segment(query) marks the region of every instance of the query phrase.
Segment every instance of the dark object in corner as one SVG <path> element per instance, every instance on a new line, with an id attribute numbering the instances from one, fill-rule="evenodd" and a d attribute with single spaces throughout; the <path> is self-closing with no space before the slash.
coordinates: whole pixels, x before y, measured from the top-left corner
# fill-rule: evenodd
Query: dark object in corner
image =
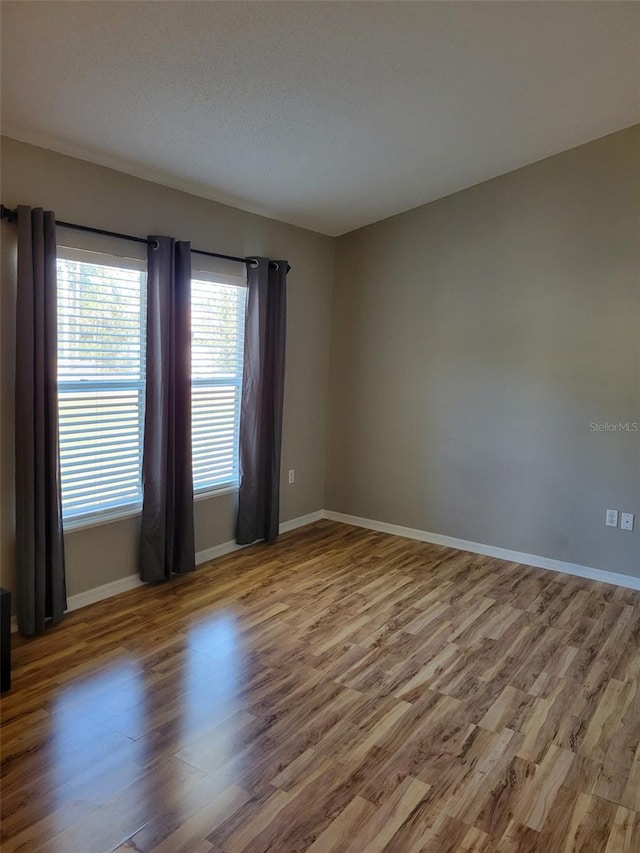
<path id="1" fill-rule="evenodd" d="M 0 693 L 10 689 L 11 685 L 11 595 L 10 591 L 0 588 Z"/>

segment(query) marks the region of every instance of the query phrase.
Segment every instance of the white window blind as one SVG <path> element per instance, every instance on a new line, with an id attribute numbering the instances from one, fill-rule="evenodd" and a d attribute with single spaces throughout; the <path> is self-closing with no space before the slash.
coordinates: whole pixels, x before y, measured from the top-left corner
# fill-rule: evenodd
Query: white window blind
<path id="1" fill-rule="evenodd" d="M 242 382 L 246 286 L 243 278 L 193 272 L 192 283 L 192 422 L 194 492 L 205 491 L 226 485 L 237 484 L 240 404 Z"/>
<path id="2" fill-rule="evenodd" d="M 65 520 L 102 515 L 141 505 L 141 466 L 144 412 L 145 372 L 146 275 L 144 262 L 94 253 L 59 248 L 57 268 L 58 280 L 58 370 L 59 420 L 63 515 Z"/>

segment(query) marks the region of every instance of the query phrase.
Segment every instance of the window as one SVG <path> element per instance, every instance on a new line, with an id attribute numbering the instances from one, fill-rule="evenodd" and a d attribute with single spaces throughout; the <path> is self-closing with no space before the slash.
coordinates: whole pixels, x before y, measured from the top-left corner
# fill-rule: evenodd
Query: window
<path id="1" fill-rule="evenodd" d="M 141 502 L 141 468 L 144 414 L 145 364 L 146 275 L 144 262 L 77 250 L 59 249 L 57 266 L 58 284 L 58 371 L 59 419 L 63 517 L 66 521 L 92 517 L 139 506 Z"/>
<path id="2" fill-rule="evenodd" d="M 63 515 L 65 522 L 81 522 L 141 508 L 141 477 L 144 425 L 146 325 L 146 262 L 93 252 L 58 247 L 58 379 L 60 447 Z M 243 277 L 194 271 L 192 282 L 192 419 L 194 492 L 202 493 L 239 483 L 238 453 L 246 284 Z"/>
<path id="3" fill-rule="evenodd" d="M 194 492 L 203 492 L 223 486 L 237 484 L 239 477 L 238 461 L 239 423 L 243 365 L 244 323 L 246 292 L 245 280 L 239 277 L 194 271 L 192 277 L 192 424 Z"/>

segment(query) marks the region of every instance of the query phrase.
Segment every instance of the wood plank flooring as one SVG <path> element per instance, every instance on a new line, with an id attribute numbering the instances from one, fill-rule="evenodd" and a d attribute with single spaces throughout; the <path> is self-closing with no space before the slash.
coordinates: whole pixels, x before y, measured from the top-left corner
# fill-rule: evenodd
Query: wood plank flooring
<path id="1" fill-rule="evenodd" d="M 431 851 L 435 853 L 527 852 L 640 853 L 640 593 L 324 521 L 264 544 L 240 551 L 172 583 L 136 590 L 69 615 L 60 627 L 14 649 L 14 689 L 2 700 L 2 850 L 59 853 L 122 851 L 206 853 Z"/>

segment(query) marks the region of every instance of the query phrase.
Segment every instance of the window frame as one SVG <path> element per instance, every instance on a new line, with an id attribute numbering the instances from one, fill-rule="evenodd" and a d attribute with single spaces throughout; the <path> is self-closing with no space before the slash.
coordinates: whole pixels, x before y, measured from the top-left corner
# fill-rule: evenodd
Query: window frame
<path id="1" fill-rule="evenodd" d="M 196 383 L 202 387 L 211 387 L 234 384 L 238 387 L 238 410 L 237 417 L 234 427 L 234 478 L 215 485 L 204 485 L 193 489 L 194 502 L 225 494 L 238 492 L 239 486 L 239 431 L 242 390 L 244 354 L 244 322 L 246 314 L 247 286 L 246 270 L 241 274 L 228 271 L 232 268 L 226 263 L 215 260 L 210 263 L 205 263 L 203 258 L 197 257 L 197 267 L 192 266 L 191 277 L 192 287 L 194 282 L 228 285 L 236 287 L 243 292 L 242 303 L 242 309 L 239 313 L 240 341 L 242 348 L 239 373 L 233 384 L 227 380 L 200 381 Z M 193 404 L 193 394 L 194 380 L 192 367 L 191 387 Z M 219 271 L 222 267 L 226 271 Z"/>
<path id="2" fill-rule="evenodd" d="M 64 513 L 64 500 L 62 507 L 62 521 L 64 530 L 74 530 L 106 524 L 116 520 L 140 515 L 142 505 L 141 472 L 143 448 L 146 377 L 145 369 L 141 378 L 128 380 L 111 379 L 99 380 L 81 380 L 61 379 L 56 375 L 56 386 L 59 411 L 63 391 L 89 391 L 100 383 L 103 390 L 136 390 L 138 395 L 139 416 L 138 420 L 139 442 L 140 486 L 139 499 L 106 507 L 84 511 L 77 509 L 70 514 Z M 88 249 L 57 243 L 56 262 L 60 260 L 138 272 L 142 274 L 140 290 L 141 294 L 140 353 L 141 363 L 144 364 L 146 349 L 146 309 L 147 265 L 146 258 L 126 256 L 114 249 Z M 59 438 L 61 477 L 62 482 L 62 446 Z M 58 419 L 58 429 L 61 436 L 62 428 L 59 414 Z M 59 343 L 57 349 L 57 357 L 60 358 Z M 58 329 L 61 321 L 58 316 Z"/>
<path id="3" fill-rule="evenodd" d="M 87 249 L 82 246 L 85 240 L 74 241 L 75 245 L 63 242 L 57 245 L 57 258 L 66 260 L 147 272 L 146 253 L 135 257 L 122 253 L 121 249 L 114 246 L 103 247 L 103 238 L 97 241 L 90 240 Z M 244 335 L 244 319 L 246 312 L 247 284 L 246 269 L 240 275 L 236 272 L 238 264 L 208 257 L 197 258 L 196 266 L 192 267 L 191 280 L 232 285 L 244 291 L 243 303 L 244 311 L 238 316 L 243 341 Z M 107 508 L 75 513 L 62 518 L 65 532 L 95 527 L 137 517 L 142 513 L 141 494 L 140 501 Z M 239 403 L 235 429 L 235 454 L 234 479 L 215 485 L 207 484 L 193 490 L 193 501 L 197 502 L 237 492 L 239 488 L 239 435 L 240 407 Z M 142 442 L 144 435 L 144 394 L 146 383 L 146 376 L 140 383 L 139 392 L 142 396 L 140 424 Z M 239 398 L 241 402 L 243 366 L 243 357 L 240 362 L 240 370 L 235 383 L 239 388 Z M 67 385 L 72 380 L 57 380 L 57 393 L 60 400 L 60 385 Z M 146 300 L 146 279 L 144 280 L 145 291 L 141 309 L 145 312 Z M 141 325 L 141 335 L 146 333 L 146 323 Z M 227 380 L 208 384 L 229 384 Z M 140 459 L 141 465 L 143 449 L 141 444 Z M 194 382 L 192 372 L 191 389 Z M 132 383 L 137 380 L 125 380 Z"/>

